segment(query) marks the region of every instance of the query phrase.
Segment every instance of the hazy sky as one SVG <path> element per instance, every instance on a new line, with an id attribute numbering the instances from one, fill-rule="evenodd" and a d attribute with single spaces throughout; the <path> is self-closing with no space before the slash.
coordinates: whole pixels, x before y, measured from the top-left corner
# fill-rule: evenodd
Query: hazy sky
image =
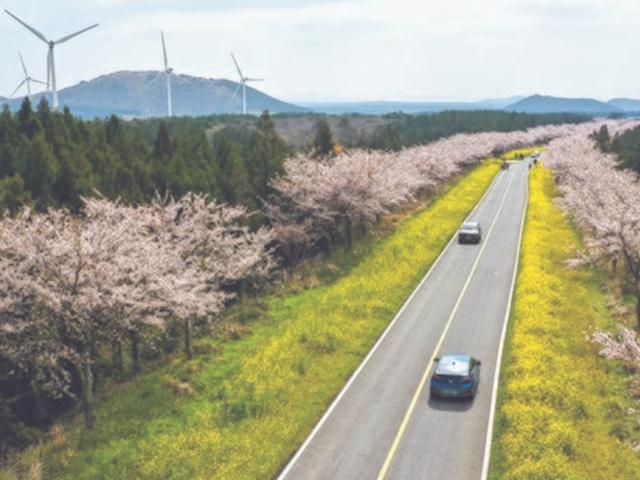
<path id="1" fill-rule="evenodd" d="M 55 39 L 95 22 L 100 27 L 56 48 L 58 82 L 61 88 L 112 71 L 159 69 L 162 61 L 159 31 L 164 28 L 171 63 L 176 72 L 215 78 L 236 78 L 229 52 L 234 51 L 247 75 L 267 78 L 259 87 L 269 94 L 292 101 L 361 100 L 465 100 L 535 93 L 571 96 L 591 96 L 603 99 L 619 96 L 640 97 L 640 0 L 247 0 L 2 0 L 0 4 Z M 3 12 L 0 18 L 0 95 L 8 95 L 22 78 L 17 51 L 22 51 L 32 76 L 45 79 L 46 45 Z"/>

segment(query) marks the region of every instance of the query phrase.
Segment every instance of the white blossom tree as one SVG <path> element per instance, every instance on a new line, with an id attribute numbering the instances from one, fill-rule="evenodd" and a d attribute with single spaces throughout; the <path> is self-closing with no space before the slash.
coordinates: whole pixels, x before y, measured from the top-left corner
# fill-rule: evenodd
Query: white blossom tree
<path id="1" fill-rule="evenodd" d="M 355 150 L 319 161 L 304 154 L 292 157 L 285 162 L 285 174 L 272 181 L 271 186 L 276 193 L 266 204 L 265 211 L 275 231 L 279 250 L 289 263 L 300 258 L 303 250 L 320 243 L 335 243 L 339 231 L 343 232 L 347 245 L 351 246 L 353 224 L 357 222 L 365 226 L 377 220 L 380 216 L 419 196 L 424 195 L 439 187 L 464 169 L 493 154 L 524 146 L 532 145 L 575 132 L 577 127 L 573 125 L 536 127 L 526 131 L 499 133 L 458 134 L 423 146 L 407 148 L 397 152 L 388 152 Z"/>
<path id="2" fill-rule="evenodd" d="M 37 372 L 35 376 L 43 386 L 55 394 L 70 394 L 70 378 L 68 367 L 73 367 L 80 381 L 86 426 L 92 428 L 95 424 L 93 401 L 94 380 L 92 367 L 99 345 L 112 325 L 112 320 L 104 307 L 111 304 L 126 274 L 112 267 L 113 260 L 125 257 L 132 258 L 138 246 L 138 238 L 131 224 L 115 206 L 104 203 L 99 214 L 95 211 L 80 219 L 63 210 L 51 210 L 41 215 L 26 209 L 13 218 L 3 217 L 0 229 L 0 334 L 2 338 L 2 354 L 20 367 Z"/>
<path id="3" fill-rule="evenodd" d="M 80 381 L 86 426 L 91 429 L 95 425 L 93 365 L 101 345 L 106 342 L 121 344 L 125 336 L 133 335 L 134 344 L 147 326 L 162 328 L 169 318 L 177 318 L 185 324 L 185 352 L 191 357 L 191 323 L 194 318 L 213 319 L 223 310 L 226 301 L 234 296 L 233 288 L 241 281 L 260 281 L 267 278 L 274 266 L 268 244 L 272 242 L 272 234 L 266 229 L 252 231 L 238 223 L 245 214 L 244 209 L 222 206 L 199 195 L 188 195 L 178 200 L 158 199 L 147 206 L 129 207 L 102 199 L 87 199 L 81 217 L 56 208 L 41 214 L 25 209 L 15 217 L 3 217 L 0 222 L 0 354 L 19 367 L 33 373 L 32 377 L 43 387 L 57 395 L 72 395 L 70 367 L 74 369 Z"/>
<path id="4" fill-rule="evenodd" d="M 262 282 L 270 276 L 275 266 L 269 245 L 273 240 L 273 234 L 266 227 L 253 231 L 239 222 L 248 214 L 243 207 L 230 207 L 218 204 L 203 195 L 189 194 L 177 200 L 156 198 L 150 205 L 137 208 L 137 224 L 142 225 L 162 252 L 164 265 L 156 280 L 161 282 L 162 311 L 184 322 L 184 351 L 190 359 L 192 355 L 191 339 L 192 322 L 194 318 L 213 319 L 223 310 L 226 302 L 235 296 L 235 290 L 245 282 Z"/>
<path id="5" fill-rule="evenodd" d="M 576 222 L 585 234 L 586 253 L 577 260 L 596 262 L 607 260 L 615 266 L 620 261 L 624 266 L 625 279 L 628 289 L 637 297 L 636 315 L 640 327 L 640 183 L 637 175 L 629 170 L 619 169 L 615 155 L 604 153 L 598 148 L 591 134 L 595 129 L 593 125 L 586 125 L 577 134 L 552 141 L 545 156 L 545 163 L 555 170 L 563 197 L 564 205 L 573 212 Z M 633 127 L 634 123 L 621 123 L 607 122 L 609 131 L 614 132 Z"/>

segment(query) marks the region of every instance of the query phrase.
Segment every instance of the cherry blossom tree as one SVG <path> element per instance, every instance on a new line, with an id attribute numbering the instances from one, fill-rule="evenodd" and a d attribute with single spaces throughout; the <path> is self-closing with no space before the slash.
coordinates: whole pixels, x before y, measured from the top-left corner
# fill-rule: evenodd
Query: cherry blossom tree
<path id="1" fill-rule="evenodd" d="M 33 373 L 32 377 L 44 388 L 58 395 L 72 395 L 70 367 L 74 369 L 79 379 L 86 426 L 91 429 L 95 426 L 93 364 L 103 342 L 121 343 L 126 335 L 134 335 L 134 344 L 145 327 L 162 328 L 168 319 L 177 318 L 185 324 L 185 352 L 191 357 L 191 323 L 194 318 L 213 319 L 223 310 L 226 301 L 234 296 L 238 282 L 258 282 L 268 277 L 274 266 L 271 254 L 267 247 L 274 239 L 267 229 L 252 231 L 238 223 L 246 213 L 244 209 L 222 206 L 199 195 L 188 195 L 178 200 L 160 198 L 146 206 L 131 207 L 101 199 L 86 199 L 83 214 L 77 217 L 65 210 L 50 210 L 41 214 L 25 209 L 14 217 L 2 217 L 0 224 L 0 354 L 19 367 Z"/>
<path id="2" fill-rule="evenodd" d="M 358 223 L 365 226 L 377 220 L 380 216 L 420 196 L 428 194 L 465 169 L 491 155 L 514 148 L 537 144 L 575 132 L 575 125 L 561 125 L 539 127 L 519 132 L 497 133 L 459 134 L 422 146 L 407 148 L 397 152 L 387 152 L 356 150 L 318 161 L 304 154 L 292 157 L 285 162 L 285 174 L 272 181 L 271 187 L 277 193 L 266 202 L 265 211 L 275 231 L 278 249 L 289 262 L 294 261 L 313 245 L 335 243 L 339 231 L 343 232 L 348 247 L 351 246 L 353 224 Z"/>
<path id="3" fill-rule="evenodd" d="M 636 367 L 640 368 L 640 340 L 637 333 L 630 329 L 624 327 L 620 327 L 620 331 L 617 337 L 605 332 L 599 331 L 593 334 L 592 339 L 594 342 L 600 344 L 602 348 L 599 353 L 605 357 L 611 359 L 627 361 L 633 363 Z"/>
<path id="4" fill-rule="evenodd" d="M 94 380 L 92 366 L 97 351 L 112 323 L 103 306 L 111 304 L 127 275 L 113 268 L 113 259 L 136 257 L 139 240 L 130 222 L 113 206 L 105 206 L 98 214 L 78 219 L 65 210 L 52 210 L 39 215 L 26 208 L 14 218 L 4 217 L 0 229 L 0 334 L 2 338 L 2 354 L 22 368 L 36 372 L 35 377 L 46 388 L 55 394 L 70 394 L 70 375 L 67 368 L 72 365 L 80 381 L 86 426 L 92 429 L 95 424 L 93 401 Z"/>
<path id="5" fill-rule="evenodd" d="M 156 279 L 161 282 L 162 311 L 183 321 L 185 354 L 191 359 L 192 354 L 191 339 L 192 322 L 194 318 L 212 319 L 223 310 L 226 302 L 235 296 L 235 291 L 245 283 L 262 282 L 270 276 L 275 266 L 269 244 L 273 242 L 273 234 L 266 227 L 253 231 L 239 222 L 248 214 L 243 207 L 230 207 L 218 204 L 203 195 L 189 194 L 177 200 L 158 198 L 149 205 L 137 208 L 137 221 L 163 251 L 164 267 Z"/>
<path id="6" fill-rule="evenodd" d="M 636 312 L 640 327 L 640 183 L 637 175 L 629 170 L 620 169 L 613 154 L 604 153 L 598 148 L 591 133 L 605 125 L 610 132 L 616 133 L 627 128 L 632 128 L 636 123 L 605 122 L 601 124 L 584 126 L 574 135 L 552 141 L 545 157 L 546 164 L 555 170 L 563 196 L 564 205 L 573 212 L 576 222 L 584 233 L 587 252 L 578 260 L 596 262 L 608 260 L 615 266 L 619 260 L 623 263 L 627 288 L 637 297 Z"/>

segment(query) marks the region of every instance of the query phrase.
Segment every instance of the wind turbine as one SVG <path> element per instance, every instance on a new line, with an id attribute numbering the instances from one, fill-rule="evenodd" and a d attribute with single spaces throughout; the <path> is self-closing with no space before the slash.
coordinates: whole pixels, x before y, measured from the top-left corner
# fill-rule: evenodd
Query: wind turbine
<path id="1" fill-rule="evenodd" d="M 172 100 L 171 81 L 171 77 L 173 73 L 173 69 L 169 66 L 168 62 L 168 58 L 164 36 L 163 30 L 161 32 L 161 40 L 163 52 L 164 68 L 162 71 L 151 80 L 144 85 L 145 89 L 157 81 L 160 77 L 164 75 L 166 83 L 167 107 L 167 116 L 170 117 L 172 116 Z"/>
<path id="2" fill-rule="evenodd" d="M 163 31 L 161 31 L 161 36 L 163 52 L 164 64 L 164 71 L 166 82 L 167 106 L 167 113 L 168 117 L 172 117 L 172 103 L 171 80 L 171 76 L 174 70 L 168 66 L 168 59 L 164 36 Z"/>
<path id="3" fill-rule="evenodd" d="M 59 44 L 61 44 L 81 34 L 98 26 L 98 24 L 92 25 L 76 32 L 63 37 L 57 40 L 49 40 L 40 32 L 23 21 L 15 15 L 5 9 L 5 12 L 21 24 L 37 37 L 48 45 L 47 68 L 47 89 L 51 91 L 53 109 L 57 111 L 59 104 L 58 99 L 54 54 L 54 47 Z"/>
<path id="4" fill-rule="evenodd" d="M 13 97 L 18 91 L 22 86 L 26 84 L 27 88 L 27 95 L 30 101 L 31 99 L 31 84 L 32 82 L 41 84 L 46 86 L 46 83 L 42 81 L 32 78 L 29 74 L 26 67 L 21 53 L 19 53 L 19 57 L 25 77 L 24 78 L 19 85 L 18 85 L 10 96 Z"/>
<path id="5" fill-rule="evenodd" d="M 237 94 L 239 89 L 242 88 L 242 110 L 243 116 L 247 114 L 246 86 L 248 82 L 264 81 L 264 79 L 256 78 L 251 78 L 244 76 L 233 53 L 231 53 L 232 58 L 240 78 L 240 83 L 237 88 L 232 97 L 233 100 Z"/>

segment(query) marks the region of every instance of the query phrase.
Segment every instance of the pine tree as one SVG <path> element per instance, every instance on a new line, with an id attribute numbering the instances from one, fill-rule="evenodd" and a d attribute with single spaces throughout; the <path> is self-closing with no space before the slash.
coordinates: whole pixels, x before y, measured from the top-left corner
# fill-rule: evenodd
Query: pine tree
<path id="1" fill-rule="evenodd" d="M 330 126 L 325 118 L 321 118 L 316 122 L 315 129 L 315 135 L 313 141 L 313 147 L 314 155 L 320 157 L 325 157 L 331 155 L 335 144 Z"/>
<path id="2" fill-rule="evenodd" d="M 173 143 L 170 137 L 167 125 L 165 121 L 161 121 L 159 125 L 157 135 L 154 143 L 153 156 L 156 160 L 160 160 L 166 157 L 172 156 L 174 152 L 174 148 Z"/>
<path id="3" fill-rule="evenodd" d="M 250 172 L 252 185 L 256 195 L 265 199 L 269 192 L 268 184 L 274 176 L 284 173 L 283 162 L 288 153 L 287 145 L 277 133 L 275 128 L 275 124 L 266 110 L 259 119 L 256 126 L 256 130 L 252 135 L 250 142 L 250 148 L 247 162 Z"/>
<path id="4" fill-rule="evenodd" d="M 222 192 L 223 201 L 233 204 L 238 203 L 248 204 L 252 201 L 251 194 L 252 189 L 249 178 L 249 174 L 238 144 L 224 137 L 217 143 L 216 150 L 216 159 L 218 160 L 220 169 L 220 185 Z"/>
<path id="5" fill-rule="evenodd" d="M 19 173 L 24 180 L 27 189 L 31 194 L 39 208 L 43 208 L 54 200 L 52 193 L 52 187 L 57 179 L 60 168 L 58 163 L 50 147 L 46 142 L 43 135 L 39 134 L 30 142 L 24 140 L 18 152 L 19 157 L 22 159 L 22 168 Z"/>
<path id="6" fill-rule="evenodd" d="M 20 132 L 30 138 L 32 138 L 41 131 L 41 126 L 32 109 L 30 100 L 26 96 L 21 105 L 21 107 L 18 113 L 19 128 Z"/>
<path id="7" fill-rule="evenodd" d="M 8 211 L 10 215 L 16 214 L 20 207 L 31 202 L 29 192 L 25 191 L 25 185 L 23 179 L 18 175 L 17 175 L 0 179 L 0 217 L 4 211 Z"/>

